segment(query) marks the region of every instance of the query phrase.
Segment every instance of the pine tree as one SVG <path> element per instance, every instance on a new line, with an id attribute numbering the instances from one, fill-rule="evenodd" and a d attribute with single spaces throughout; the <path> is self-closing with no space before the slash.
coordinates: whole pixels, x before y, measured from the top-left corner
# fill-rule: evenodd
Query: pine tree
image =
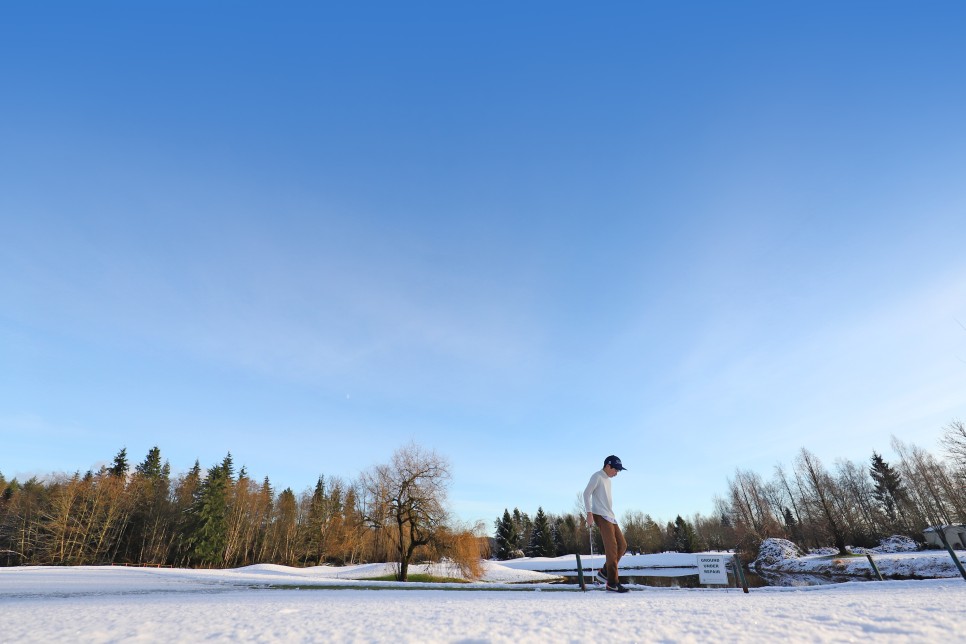
<path id="1" fill-rule="evenodd" d="M 564 541 L 562 528 L 565 522 L 565 519 L 559 516 L 553 516 L 551 521 L 552 533 L 554 541 L 554 549 L 557 554 L 566 553 L 566 547 Z"/>
<path id="2" fill-rule="evenodd" d="M 510 559 L 518 548 L 519 537 L 514 523 L 509 512 L 506 508 L 502 518 L 497 520 L 495 524 L 496 532 L 495 540 L 496 542 L 496 555 L 497 559 L 502 560 Z"/>
<path id="3" fill-rule="evenodd" d="M 696 550 L 697 542 L 697 537 L 691 524 L 678 515 L 673 525 L 672 530 L 674 547 L 678 552 L 691 553 Z"/>
<path id="4" fill-rule="evenodd" d="M 231 482 L 234 478 L 234 472 L 233 459 L 229 451 L 224 458 L 220 466 L 224 473 L 227 480 Z"/>
<path id="5" fill-rule="evenodd" d="M 890 523 L 890 527 L 895 528 L 898 522 L 898 514 L 901 502 L 905 497 L 905 492 L 900 473 L 893 468 L 878 453 L 874 452 L 871 461 L 870 474 L 874 482 L 874 488 L 873 495 L 886 515 Z"/>
<path id="6" fill-rule="evenodd" d="M 126 560 L 139 563 L 167 564 L 169 544 L 169 534 L 172 529 L 173 515 L 170 493 L 170 465 L 165 461 L 162 465 L 160 450 L 156 445 L 147 454 L 143 462 L 136 465 L 130 488 L 135 501 L 127 538 L 123 551 Z"/>
<path id="7" fill-rule="evenodd" d="M 526 513 L 522 513 L 518 508 L 515 508 L 512 516 L 513 523 L 518 537 L 515 544 L 516 549 L 523 550 L 525 546 L 529 541 L 530 535 L 532 528 L 532 521 Z"/>
<path id="8" fill-rule="evenodd" d="M 227 541 L 228 495 L 229 473 L 219 465 L 210 469 L 206 478 L 199 488 L 189 513 L 192 518 L 189 535 L 189 554 L 191 562 L 205 566 L 215 566 L 222 563 Z"/>
<path id="9" fill-rule="evenodd" d="M 308 516 L 306 522 L 306 538 L 304 563 L 312 562 L 320 565 L 325 559 L 325 537 L 329 516 L 324 476 L 319 475 L 309 506 Z"/>
<path id="10" fill-rule="evenodd" d="M 554 529 L 555 544 L 557 555 L 581 553 L 588 542 L 587 534 L 582 515 L 569 513 L 561 516 L 552 516 L 552 522 Z"/>
<path id="11" fill-rule="evenodd" d="M 126 476 L 129 468 L 126 452 L 126 448 L 122 448 L 115 457 L 112 465 L 108 470 L 108 474 L 113 477 L 122 478 Z"/>
<path id="12" fill-rule="evenodd" d="M 265 476 L 258 493 L 260 513 L 258 517 L 256 543 L 253 547 L 255 562 L 269 562 L 272 545 L 270 537 L 275 501 L 275 495 L 268 476 Z"/>
<path id="13" fill-rule="evenodd" d="M 194 521 L 191 511 L 197 497 L 199 488 L 201 484 L 201 468 L 197 458 L 186 474 L 182 475 L 173 486 L 172 497 L 172 512 L 177 518 L 171 538 L 171 562 L 177 566 L 190 566 L 190 553 L 191 531 Z"/>
<path id="14" fill-rule="evenodd" d="M 552 557 L 556 556 L 556 545 L 554 540 L 553 529 L 541 506 L 534 520 L 529 541 L 526 550 L 526 554 L 531 557 Z"/>
<path id="15" fill-rule="evenodd" d="M 135 467 L 135 472 L 149 479 L 157 479 L 161 477 L 162 473 L 162 469 L 160 449 L 156 446 L 149 450 L 144 461 Z"/>
<path id="16" fill-rule="evenodd" d="M 802 534 L 801 528 L 790 507 L 785 507 L 783 514 L 785 524 L 787 532 L 793 542 L 800 545 L 800 546 L 804 544 L 804 538 Z"/>

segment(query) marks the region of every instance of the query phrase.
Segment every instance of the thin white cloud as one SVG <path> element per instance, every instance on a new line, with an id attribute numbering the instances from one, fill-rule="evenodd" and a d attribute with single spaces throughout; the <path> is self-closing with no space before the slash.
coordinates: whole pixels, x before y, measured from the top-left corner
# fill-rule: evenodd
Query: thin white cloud
<path id="1" fill-rule="evenodd" d="M 57 257 L 51 248 L 46 256 L 19 264 L 16 316 L 32 316 L 48 325 L 60 320 L 76 335 L 86 333 L 152 343 L 179 352 L 277 377 L 337 388 L 349 385 L 404 390 L 408 381 L 427 377 L 426 369 L 472 376 L 504 383 L 522 379 L 535 359 L 538 333 L 523 283 L 504 284 L 476 266 L 451 275 L 447 266 L 436 266 L 406 255 L 355 254 L 327 243 L 318 256 L 300 243 L 279 244 L 244 231 L 226 234 L 229 247 L 212 247 L 209 256 L 198 242 L 184 255 L 172 250 L 157 253 L 138 245 L 101 248 L 80 234 L 63 233 L 68 257 Z"/>
<path id="2" fill-rule="evenodd" d="M 966 335 L 954 320 L 966 312 L 965 273 L 957 269 L 941 280 L 878 302 L 876 306 L 837 313 L 827 318 L 836 320 L 810 330 L 804 326 L 780 344 L 768 336 L 768 329 L 758 328 L 763 343 L 757 349 L 748 337 L 749 328 L 713 328 L 703 342 L 677 366 L 676 395 L 665 408 L 644 415 L 652 423 L 655 416 L 664 422 L 687 426 L 697 431 L 700 426 L 715 428 L 721 435 L 734 438 L 752 452 L 787 458 L 803 445 L 831 444 L 840 449 L 872 449 L 869 442 L 897 432 L 907 436 L 912 431 L 934 436 L 941 422 L 966 409 L 966 368 L 955 356 L 966 344 Z"/>

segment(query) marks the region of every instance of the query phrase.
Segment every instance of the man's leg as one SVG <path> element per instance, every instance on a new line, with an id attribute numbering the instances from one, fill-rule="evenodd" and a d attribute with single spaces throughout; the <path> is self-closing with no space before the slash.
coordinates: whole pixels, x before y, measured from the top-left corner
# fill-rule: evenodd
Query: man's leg
<path id="1" fill-rule="evenodd" d="M 601 516 L 594 514 L 595 523 L 599 528 L 604 545 L 605 555 L 605 564 L 604 569 L 608 580 L 608 584 L 612 586 L 617 585 L 619 581 L 617 561 L 620 557 L 619 547 L 620 547 L 617 536 L 620 532 L 619 528 L 616 524 L 611 523 Z M 620 540 L 626 550 L 626 543 L 621 533 Z"/>
<path id="2" fill-rule="evenodd" d="M 627 550 L 627 545 L 626 540 L 618 524 L 612 524 L 615 531 L 616 542 L 617 548 L 616 547 L 615 567 L 615 571 L 619 561 L 626 552 Z"/>

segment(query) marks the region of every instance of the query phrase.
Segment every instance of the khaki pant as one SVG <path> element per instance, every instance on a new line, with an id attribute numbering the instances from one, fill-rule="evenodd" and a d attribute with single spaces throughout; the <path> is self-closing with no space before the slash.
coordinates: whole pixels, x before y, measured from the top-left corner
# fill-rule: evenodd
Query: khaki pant
<path id="1" fill-rule="evenodd" d="M 605 554 L 605 562 L 604 571 L 607 577 L 609 585 L 614 586 L 619 583 L 618 562 L 627 549 L 626 541 L 619 526 L 609 521 L 602 516 L 594 514 L 594 521 L 600 531 L 604 546 Z"/>

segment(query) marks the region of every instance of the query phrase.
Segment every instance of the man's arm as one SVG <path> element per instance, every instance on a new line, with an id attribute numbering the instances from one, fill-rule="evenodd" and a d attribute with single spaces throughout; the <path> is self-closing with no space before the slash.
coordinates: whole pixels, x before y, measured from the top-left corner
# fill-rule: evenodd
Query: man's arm
<path id="1" fill-rule="evenodd" d="M 591 478 L 583 494 L 585 509 L 587 516 L 586 520 L 589 527 L 594 525 L 591 501 L 593 493 L 598 485 L 598 478 L 595 473 Z"/>

